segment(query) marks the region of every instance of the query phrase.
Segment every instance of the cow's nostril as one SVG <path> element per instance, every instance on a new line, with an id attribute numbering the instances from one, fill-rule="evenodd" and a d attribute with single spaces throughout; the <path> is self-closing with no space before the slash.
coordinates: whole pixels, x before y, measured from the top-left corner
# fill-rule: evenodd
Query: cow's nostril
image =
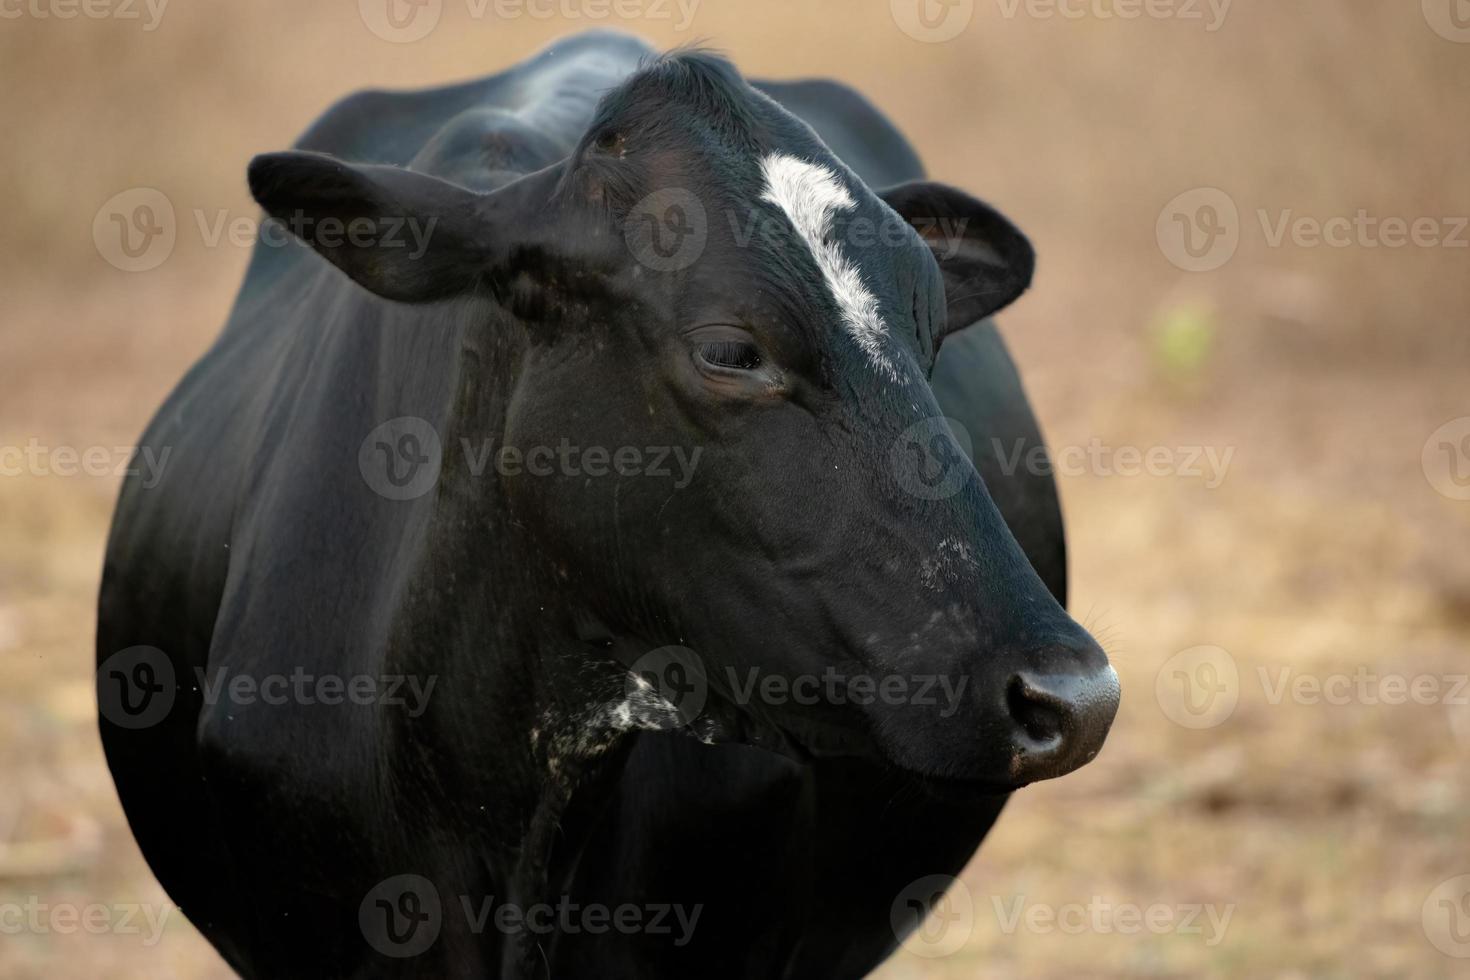
<path id="1" fill-rule="evenodd" d="M 1006 706 L 1013 723 L 1011 774 L 1020 784 L 1055 777 L 1071 771 L 1097 754 L 1117 709 L 1119 697 L 1117 677 L 1111 667 L 1104 667 L 1101 671 L 1083 674 L 1035 674 L 1021 671 L 1012 677 L 1006 687 Z"/>
<path id="2" fill-rule="evenodd" d="M 1054 747 L 1064 737 L 1066 708 L 1055 695 L 1032 685 L 1024 675 L 1016 675 L 1010 682 L 1007 693 L 1008 708 L 1013 718 L 1022 728 L 1037 749 Z"/>

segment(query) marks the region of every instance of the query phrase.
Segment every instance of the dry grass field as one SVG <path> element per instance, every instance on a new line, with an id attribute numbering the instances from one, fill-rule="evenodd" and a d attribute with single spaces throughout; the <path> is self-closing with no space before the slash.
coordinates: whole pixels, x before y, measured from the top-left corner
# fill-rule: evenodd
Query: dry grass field
<path id="1" fill-rule="evenodd" d="M 576 29 L 611 25 L 668 45 L 705 39 L 757 77 L 836 76 L 868 92 L 912 137 L 934 175 L 994 201 L 1033 237 L 1041 262 L 1034 289 L 1001 320 L 1051 442 L 1061 450 L 1076 612 L 1104 641 L 1123 679 L 1124 702 L 1105 752 L 1078 774 L 1020 792 L 969 869 L 942 944 L 896 954 L 882 978 L 1078 977 L 1438 977 L 1470 974 L 1469 900 L 1470 779 L 1470 440 L 1470 125 L 1470 5 L 1463 0 L 1155 2 L 1131 19 L 1128 0 L 965 0 L 947 9 L 946 40 L 923 40 L 912 0 L 703 0 L 625 4 L 637 17 L 593 19 L 605 3 L 431 1 L 441 21 L 411 44 L 378 36 L 373 0 L 123 1 L 0 3 L 0 130 L 6 137 L 0 216 L 0 857 L 0 977 L 208 978 L 229 973 L 157 887 L 123 822 L 95 732 L 92 676 L 95 593 L 118 468 L 155 406 L 217 332 L 249 255 L 217 222 L 255 219 L 243 172 L 252 153 L 284 147 L 333 99 L 356 88 L 435 84 L 497 69 Z M 115 195 L 153 187 L 172 204 L 176 243 L 157 268 L 127 272 L 104 242 Z M 1130 452 L 1158 462 L 1135 473 Z"/>

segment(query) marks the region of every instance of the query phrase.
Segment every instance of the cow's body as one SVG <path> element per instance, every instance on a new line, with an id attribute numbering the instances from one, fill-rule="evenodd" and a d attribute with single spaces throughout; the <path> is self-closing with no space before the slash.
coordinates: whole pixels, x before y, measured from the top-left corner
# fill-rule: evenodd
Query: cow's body
<path id="1" fill-rule="evenodd" d="M 165 651 L 179 686 L 164 720 L 132 731 L 103 718 L 102 738 L 131 826 L 160 882 L 236 969 L 249 976 L 522 976 L 540 963 L 552 976 L 850 977 L 865 974 L 895 945 L 890 908 L 905 885 L 928 874 L 958 874 L 996 818 L 1005 796 L 951 803 L 927 795 L 868 760 L 795 758 L 743 745 L 707 745 L 679 733 L 644 732 L 583 750 L 552 786 L 505 747 L 538 730 L 566 663 L 532 674 L 511 651 L 565 628 L 555 572 L 523 559 L 537 547 L 480 485 L 445 471 L 438 490 L 411 500 L 387 501 L 366 486 L 356 456 L 365 433 L 381 420 L 417 415 L 443 434 L 446 454 L 494 429 L 496 407 L 515 389 L 515 363 L 444 314 L 437 330 L 354 287 L 300 244 L 286 247 L 259 247 L 223 336 L 165 403 L 141 443 L 172 454 L 161 486 L 125 485 L 107 555 L 100 604 L 98 660 L 141 644 Z M 494 78 L 421 94 L 366 93 L 346 100 L 310 129 L 298 145 L 353 161 L 408 165 L 481 189 L 564 158 L 584 132 L 598 96 L 633 70 L 648 50 L 628 38 L 587 34 Z M 1050 477 L 1002 470 L 997 450 L 1040 439 L 1005 347 L 987 321 L 946 340 L 931 381 L 940 406 L 973 435 L 976 465 L 1025 553 L 1059 601 L 1065 593 L 1063 534 Z M 526 905 L 564 895 L 585 903 L 674 903 L 703 907 L 690 943 L 675 946 L 667 935 L 565 933 L 528 944 L 467 923 L 458 895 Z M 819 82 L 760 86 L 798 115 L 871 187 L 921 177 L 914 151 L 863 99 L 842 86 Z M 400 712 L 206 699 L 195 676 L 289 674 L 298 667 L 311 674 L 435 677 L 430 709 L 411 719 Z M 444 904 L 437 941 L 413 957 L 386 956 L 365 945 L 358 905 L 381 881 L 405 873 L 431 880 Z M 455 145 L 481 139 L 491 166 L 468 172 Z M 481 106 L 475 132 L 440 133 L 446 121 Z"/>

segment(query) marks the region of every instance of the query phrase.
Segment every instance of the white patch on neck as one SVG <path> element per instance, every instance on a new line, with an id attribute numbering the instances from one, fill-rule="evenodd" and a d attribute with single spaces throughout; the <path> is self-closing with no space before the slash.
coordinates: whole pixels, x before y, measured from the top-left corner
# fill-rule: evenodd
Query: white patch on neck
<path id="1" fill-rule="evenodd" d="M 761 199 L 780 207 L 810 250 L 842 315 L 844 327 L 879 370 L 893 380 L 898 380 L 898 373 L 883 346 L 887 328 L 880 314 L 877 299 L 867 288 L 857 267 L 846 258 L 837 242 L 829 239 L 833 218 L 837 212 L 851 210 L 856 206 L 853 197 L 833 169 L 776 152 L 761 160 L 766 187 Z"/>

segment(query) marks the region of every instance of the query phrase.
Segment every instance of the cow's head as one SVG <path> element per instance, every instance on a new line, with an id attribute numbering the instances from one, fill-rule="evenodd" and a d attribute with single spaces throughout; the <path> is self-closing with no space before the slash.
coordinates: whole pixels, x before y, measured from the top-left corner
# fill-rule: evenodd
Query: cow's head
<path id="1" fill-rule="evenodd" d="M 535 529 L 542 553 L 620 653 L 677 644 L 696 652 L 716 703 L 810 751 L 868 752 L 907 772 L 972 789 L 1000 790 L 1067 773 L 1097 754 L 1118 705 L 1118 682 L 1101 649 L 1042 586 L 944 422 L 926 378 L 941 338 L 1010 304 L 1030 283 L 1034 255 L 1025 237 L 989 206 L 943 184 L 913 183 L 877 193 L 860 182 L 802 123 L 744 83 L 724 61 L 688 53 L 653 63 L 605 98 L 580 145 L 562 162 L 490 191 L 465 188 L 461 166 L 423 169 L 457 175 L 458 184 L 419 170 L 356 165 L 308 152 L 257 157 L 249 173 L 255 198 L 361 286 L 388 300 L 418 304 L 480 294 L 490 330 L 521 338 L 499 439 L 528 455 L 535 447 L 603 447 L 605 467 L 628 475 L 594 479 L 581 470 L 505 475 L 495 486 L 520 525 Z M 371 231 L 400 219 L 431 229 L 426 251 L 384 246 Z M 682 452 L 650 474 L 654 455 L 668 446 Z"/>

